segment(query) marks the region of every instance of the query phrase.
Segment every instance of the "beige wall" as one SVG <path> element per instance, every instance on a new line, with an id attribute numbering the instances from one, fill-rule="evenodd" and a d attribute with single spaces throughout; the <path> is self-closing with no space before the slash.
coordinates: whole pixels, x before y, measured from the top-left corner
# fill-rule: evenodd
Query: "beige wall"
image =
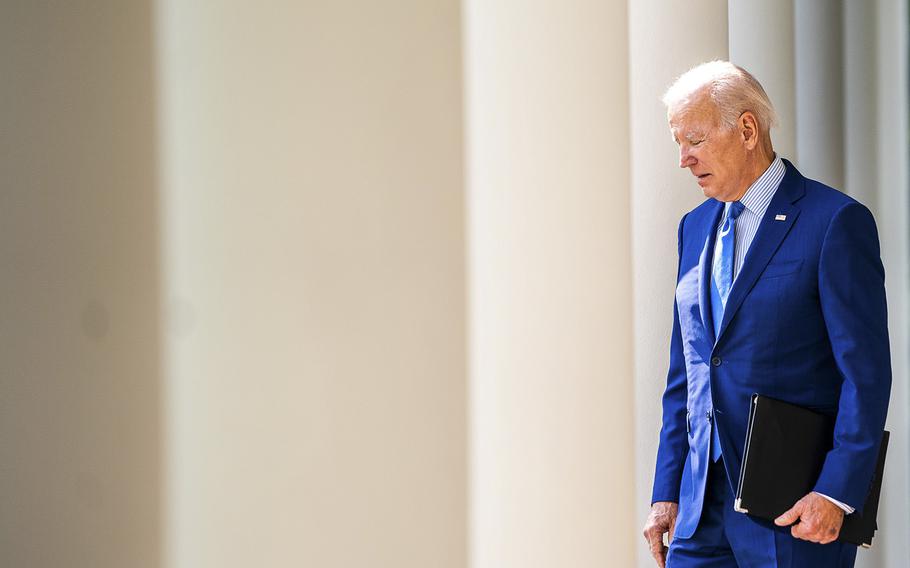
<path id="1" fill-rule="evenodd" d="M 459 12 L 456 0 L 369 2 L 275 2 L 266 7 L 250 2 L 191 3 L 163 0 L 159 11 L 164 205 L 163 280 L 170 320 L 167 333 L 168 561 L 175 568 L 274 566 L 355 567 L 461 567 L 465 565 L 466 513 L 464 263 Z"/>
<path id="2" fill-rule="evenodd" d="M 160 566 L 160 368 L 159 281 L 154 98 L 151 7 L 148 2 L 97 1 L 90 10 L 73 3 L 44 4 L 26 0 L 5 2 L 0 19 L 0 242 L 0 496 L 0 566 L 42 568 L 139 568 Z"/>

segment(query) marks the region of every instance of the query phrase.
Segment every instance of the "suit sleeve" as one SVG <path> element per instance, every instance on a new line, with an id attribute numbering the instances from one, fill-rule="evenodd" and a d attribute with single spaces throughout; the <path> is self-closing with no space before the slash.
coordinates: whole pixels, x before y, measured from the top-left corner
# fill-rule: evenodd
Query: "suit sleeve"
<path id="1" fill-rule="evenodd" d="M 832 449 L 828 454 L 814 490 L 843 502 L 861 512 L 867 496 L 887 413 L 891 384 L 891 370 L 884 277 L 875 222 L 870 210 L 856 202 L 851 202 L 837 211 L 829 225 L 822 247 L 819 265 L 819 299 L 833 353 L 842 381 Z"/>
<path id="2" fill-rule="evenodd" d="M 651 502 L 665 501 L 678 502 L 682 472 L 688 450 L 687 419 L 687 380 L 677 305 L 674 299 L 673 324 L 670 346 L 670 363 L 667 378 L 667 384 L 662 399 L 662 423 L 657 454 L 655 477 Z M 685 215 L 678 226 L 678 256 L 681 258 L 683 228 L 685 220 Z M 678 267 L 677 280 L 680 276 Z"/>

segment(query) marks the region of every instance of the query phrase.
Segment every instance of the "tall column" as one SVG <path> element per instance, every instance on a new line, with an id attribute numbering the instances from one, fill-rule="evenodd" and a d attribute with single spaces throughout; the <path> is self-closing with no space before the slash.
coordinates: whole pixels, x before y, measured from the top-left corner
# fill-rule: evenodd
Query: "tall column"
<path id="1" fill-rule="evenodd" d="M 471 568 L 527 568 L 631 566 L 639 537 L 633 505 L 632 428 L 631 283 L 628 147 L 627 21 L 625 0 L 572 0 L 565 2 L 525 2 L 521 0 L 467 0 L 464 6 L 465 25 L 469 235 L 471 391 Z"/>
<path id="2" fill-rule="evenodd" d="M 158 568 L 161 564 L 161 391 L 158 232 L 155 140 L 154 41 L 151 2 L 94 1 L 89 9 L 79 3 L 6 1 L 0 21 L 0 155 L 2 186 L 0 193 L 0 311 L 0 566 L 39 568 Z"/>
<path id="3" fill-rule="evenodd" d="M 842 0 L 801 0 L 795 3 L 796 105 L 797 131 L 796 135 L 798 160 L 796 165 L 804 175 L 840 189 L 844 189 L 844 101 Z"/>
<path id="4" fill-rule="evenodd" d="M 894 274 L 892 269 L 903 264 L 889 249 L 897 252 L 903 249 L 906 229 L 895 234 L 894 214 L 902 211 L 882 211 L 879 198 L 883 191 L 891 198 L 902 196 L 907 192 L 906 181 L 879 188 L 880 167 L 890 168 L 890 164 L 881 164 L 879 142 L 881 138 L 878 108 L 879 93 L 879 61 L 877 32 L 878 2 L 843 2 L 843 122 L 844 128 L 843 151 L 844 191 L 871 208 L 877 219 L 883 258 L 886 268 L 894 373 L 892 404 L 889 414 L 889 426 L 893 432 L 895 423 L 902 423 L 907 415 L 905 405 L 894 404 L 904 392 L 901 365 L 904 356 L 901 349 L 907 317 L 898 313 L 905 300 L 902 288 L 905 278 L 900 274 Z M 883 502 L 879 511 L 879 522 L 883 529 L 878 533 L 874 547 L 857 555 L 857 568 L 884 568 L 901 562 L 888 563 L 887 557 L 900 558 L 893 553 L 905 554 L 906 543 L 899 543 L 891 536 L 906 528 L 906 518 L 895 523 L 896 511 L 889 503 L 896 503 L 901 511 L 906 500 L 906 487 L 901 495 L 894 489 L 905 485 L 906 467 L 900 464 L 907 459 L 904 444 L 892 442 L 889 452 L 888 475 L 884 482 Z M 887 116 L 883 126 L 889 131 L 897 117 Z M 895 49 L 894 45 L 884 42 L 885 52 Z M 887 83 L 882 86 L 886 91 L 893 88 Z M 899 163 L 904 163 L 904 158 L 900 156 Z M 897 178 L 904 177 L 901 170 Z M 899 426 L 897 431 L 907 431 Z"/>
<path id="5" fill-rule="evenodd" d="M 637 527 L 642 527 L 649 507 L 660 421 L 660 398 L 665 386 L 677 263 L 676 230 L 681 216 L 705 198 L 689 173 L 678 168 L 678 153 L 669 133 L 661 97 L 674 78 L 689 68 L 704 61 L 727 58 L 728 23 L 725 0 L 702 0 L 684 3 L 644 0 L 630 3 L 630 69 L 632 165 L 632 236 L 634 293 L 635 365 L 635 423 L 637 487 L 635 505 Z M 636 534 L 639 567 L 651 567 L 653 563 L 640 535 Z M 671 49 L 667 47 L 669 38 L 680 38 L 683 29 L 685 41 L 674 41 Z"/>
<path id="6" fill-rule="evenodd" d="M 845 183 L 841 189 L 875 210 L 877 205 L 878 162 L 878 124 L 876 111 L 878 83 L 876 18 L 878 2 L 854 2 L 848 1 L 843 4 L 844 32 L 844 120 L 844 173 Z"/>
<path id="7" fill-rule="evenodd" d="M 894 434 L 888 451 L 886 477 L 883 482 L 883 502 L 879 517 L 882 538 L 876 544 L 881 555 L 881 568 L 904 565 L 908 556 L 908 542 L 906 537 L 910 532 L 910 460 L 907 434 L 910 430 L 910 333 L 910 241 L 910 181 L 908 177 L 910 148 L 908 137 L 908 108 L 910 104 L 908 93 L 908 10 L 906 2 L 899 0 L 876 1 L 877 73 L 876 103 L 877 131 L 877 204 L 876 217 L 880 232 L 889 308 L 889 326 L 893 373 L 892 393 L 887 426 Z"/>
<path id="8" fill-rule="evenodd" d="M 467 548 L 466 375 L 464 236 L 459 3 L 455 0 L 391 0 L 384 2 L 192 2 L 161 0 L 159 18 L 163 224 L 163 294 L 169 315 L 165 345 L 167 437 L 167 568 L 314 567 L 464 568 Z"/>
<path id="9" fill-rule="evenodd" d="M 761 82 L 775 107 L 779 117 L 779 126 L 772 131 L 772 140 L 776 153 L 792 160 L 796 160 L 796 104 L 794 82 L 794 0 L 766 0 L 759 2 L 752 0 L 728 0 L 729 42 L 729 57 L 731 61 L 745 68 Z"/>

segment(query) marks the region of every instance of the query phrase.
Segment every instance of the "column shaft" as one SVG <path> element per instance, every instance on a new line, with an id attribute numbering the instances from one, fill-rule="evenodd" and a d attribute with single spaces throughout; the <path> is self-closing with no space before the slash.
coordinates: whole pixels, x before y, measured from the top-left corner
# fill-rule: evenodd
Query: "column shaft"
<path id="1" fill-rule="evenodd" d="M 841 189 L 873 209 L 877 206 L 877 188 L 878 174 L 877 103 L 878 77 L 877 73 L 876 2 L 844 2 L 844 159 L 844 171 L 845 185 Z"/>
<path id="2" fill-rule="evenodd" d="M 795 3 L 795 55 L 797 142 L 797 166 L 803 174 L 842 190 L 844 186 L 844 101 L 842 0 L 802 0 Z"/>
<path id="3" fill-rule="evenodd" d="M 759 2 L 748 0 L 729 0 L 729 52 L 731 61 L 746 68 L 761 82 L 777 111 L 780 123 L 771 133 L 775 151 L 782 156 L 796 160 L 796 122 L 794 76 L 794 11 L 793 0 L 767 0 Z"/>
<path id="4" fill-rule="evenodd" d="M 164 295 L 168 312 L 166 343 L 168 568 L 313 567 L 463 568 L 466 563 L 466 373 L 464 235 L 459 3 L 454 0 L 408 0 L 335 2 L 203 3 L 160 0 L 159 15 Z"/>
<path id="5" fill-rule="evenodd" d="M 635 392 L 635 424 L 637 485 L 635 506 L 638 528 L 643 525 L 649 506 L 661 414 L 660 399 L 665 385 L 677 264 L 676 231 L 681 216 L 705 198 L 689 172 L 678 168 L 678 151 L 669 134 L 661 95 L 674 79 L 689 68 L 704 61 L 727 58 L 728 19 L 725 0 L 701 0 L 685 3 L 644 0 L 630 3 L 630 68 L 632 167 L 632 245 L 634 264 Z M 642 540 L 642 546 L 636 547 L 640 568 L 653 566 L 654 562 Z"/>
<path id="6" fill-rule="evenodd" d="M 526 568 L 630 566 L 639 539 L 632 498 L 632 417 L 631 294 L 626 1 L 571 0 L 563 3 L 510 0 L 468 0 L 465 5 L 469 183 L 472 519 L 472 568 Z"/>
<path id="7" fill-rule="evenodd" d="M 155 128 L 155 69 L 152 1 L 98 1 L 87 7 L 78 3 L 6 2 L 0 26 L 0 169 L 3 175 L 0 211 L 0 400 L 0 566 L 39 568 L 160 568 L 162 520 L 161 325 L 159 314 L 158 198 Z"/>
<path id="8" fill-rule="evenodd" d="M 889 327 L 893 373 L 892 393 L 887 426 L 896 436 L 889 447 L 887 472 L 883 484 L 883 504 L 878 516 L 883 538 L 880 542 L 881 567 L 901 566 L 908 556 L 908 543 L 905 537 L 910 531 L 910 449 L 906 436 L 910 429 L 910 334 L 910 241 L 910 182 L 908 178 L 910 147 L 908 139 L 908 63 L 908 10 L 906 1 L 884 0 L 876 3 L 877 73 L 876 99 L 877 135 L 877 206 L 876 216 L 882 243 L 882 256 L 885 267 L 889 310 Z"/>

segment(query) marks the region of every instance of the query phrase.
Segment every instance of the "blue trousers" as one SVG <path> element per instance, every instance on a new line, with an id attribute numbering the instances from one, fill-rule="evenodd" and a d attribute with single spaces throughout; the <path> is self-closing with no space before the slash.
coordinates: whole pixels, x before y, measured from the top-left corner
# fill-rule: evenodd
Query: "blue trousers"
<path id="1" fill-rule="evenodd" d="M 668 552 L 666 568 L 853 568 L 858 547 L 836 541 L 825 545 L 793 538 L 788 527 L 778 527 L 772 523 L 733 510 L 734 496 L 725 472 L 723 459 L 710 465 L 705 493 L 705 502 L 699 523 L 693 536 L 687 539 L 673 539 Z"/>

